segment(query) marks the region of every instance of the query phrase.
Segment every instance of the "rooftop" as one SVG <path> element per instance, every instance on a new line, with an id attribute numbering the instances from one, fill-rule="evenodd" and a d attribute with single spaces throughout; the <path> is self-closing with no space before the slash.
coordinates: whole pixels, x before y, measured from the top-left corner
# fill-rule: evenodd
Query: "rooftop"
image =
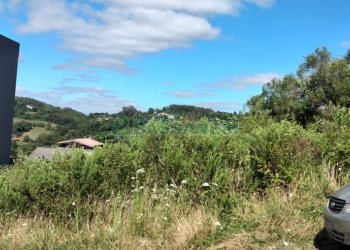
<path id="1" fill-rule="evenodd" d="M 101 146 L 104 144 L 100 142 L 90 138 L 79 138 L 77 139 L 70 140 L 58 142 L 59 147 L 60 146 L 69 145 L 77 145 L 86 147 L 91 148 L 98 147 L 96 146 Z"/>

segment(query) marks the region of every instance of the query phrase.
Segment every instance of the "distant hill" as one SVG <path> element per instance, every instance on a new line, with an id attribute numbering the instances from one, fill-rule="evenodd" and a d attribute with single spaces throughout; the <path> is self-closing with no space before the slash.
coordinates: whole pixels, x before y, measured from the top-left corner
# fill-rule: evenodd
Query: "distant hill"
<path id="1" fill-rule="evenodd" d="M 86 119 L 87 117 L 86 115 L 80 112 L 74 110 L 70 108 L 64 108 L 56 107 L 52 105 L 30 98 L 24 97 L 15 97 L 15 117 L 18 118 L 33 120 L 38 120 L 57 124 L 64 125 L 68 123 L 73 123 L 81 119 Z"/>
<path id="2" fill-rule="evenodd" d="M 159 119 L 184 119 L 193 122 L 205 117 L 213 121 L 230 121 L 236 114 L 221 112 L 217 112 L 211 109 L 198 107 L 187 105 L 172 105 L 159 109 L 150 108 L 147 112 L 142 112 L 131 106 L 124 107 L 120 112 L 114 114 L 102 113 L 94 113 L 87 115 L 70 108 L 60 108 L 31 98 L 23 97 L 16 97 L 15 102 L 15 113 L 13 130 L 14 152 L 18 147 L 29 154 L 33 148 L 37 146 L 48 146 L 56 144 L 59 140 L 65 140 L 82 137 L 91 137 L 103 142 L 115 142 L 137 131 L 142 131 L 143 126 L 152 118 Z"/>
<path id="3" fill-rule="evenodd" d="M 119 113 L 112 114 L 104 113 L 91 113 L 89 116 L 70 108 L 60 108 L 31 98 L 23 97 L 16 97 L 15 102 L 15 117 L 18 118 L 34 120 L 38 120 L 61 125 L 65 125 L 69 123 L 74 123 L 78 120 L 85 119 L 91 119 L 96 120 L 100 119 L 105 120 L 118 116 L 124 116 L 131 117 L 137 115 L 153 115 L 159 113 L 165 113 L 173 115 L 177 117 L 185 117 L 197 120 L 203 117 L 226 119 L 236 114 L 215 111 L 208 108 L 199 107 L 188 105 L 175 105 L 177 104 L 170 105 L 161 109 L 155 109 L 151 108 L 146 112 L 138 111 L 135 107 L 131 106 L 124 107 Z"/>

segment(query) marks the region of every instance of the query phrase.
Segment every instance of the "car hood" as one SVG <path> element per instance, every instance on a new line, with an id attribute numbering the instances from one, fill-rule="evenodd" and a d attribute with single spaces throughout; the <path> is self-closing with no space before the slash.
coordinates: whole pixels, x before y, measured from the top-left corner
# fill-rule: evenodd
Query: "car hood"
<path id="1" fill-rule="evenodd" d="M 342 199 L 346 201 L 346 203 L 350 203 L 350 184 L 349 184 L 345 186 L 344 186 L 335 192 L 332 196 L 336 198 Z"/>

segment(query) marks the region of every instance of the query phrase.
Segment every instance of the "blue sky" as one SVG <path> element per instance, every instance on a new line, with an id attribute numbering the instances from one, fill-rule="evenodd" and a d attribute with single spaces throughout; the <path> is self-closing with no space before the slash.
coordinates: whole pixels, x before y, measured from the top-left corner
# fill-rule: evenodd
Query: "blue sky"
<path id="1" fill-rule="evenodd" d="M 350 47 L 350 1 L 344 0 L 158 0 L 0 0 L 0 33 L 21 43 L 21 47 L 17 86 L 17 95 L 30 97 L 63 107 L 70 107 L 86 113 L 95 112 L 117 113 L 123 106 L 133 105 L 142 110 L 146 110 L 150 107 L 158 108 L 172 104 L 187 104 L 211 108 L 230 112 L 242 110 L 247 100 L 261 91 L 261 87 L 272 78 L 295 72 L 304 57 L 319 47 L 326 46 L 335 57 L 344 55 Z"/>

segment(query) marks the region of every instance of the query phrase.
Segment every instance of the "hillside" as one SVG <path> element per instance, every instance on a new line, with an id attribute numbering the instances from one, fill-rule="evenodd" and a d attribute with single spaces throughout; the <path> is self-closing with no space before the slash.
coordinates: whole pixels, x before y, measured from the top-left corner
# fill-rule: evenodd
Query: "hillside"
<path id="1" fill-rule="evenodd" d="M 215 120 L 223 124 L 228 121 L 237 119 L 237 114 L 233 114 L 221 112 L 216 112 L 210 109 L 186 105 L 173 105 L 159 109 L 150 109 L 146 112 L 139 111 L 132 106 L 125 107 L 118 113 L 113 114 L 103 113 L 93 113 L 86 115 L 70 108 L 59 108 L 31 98 L 20 97 L 16 97 L 15 102 L 15 114 L 13 130 L 14 137 L 13 154 L 21 149 L 25 154 L 29 154 L 36 146 L 48 146 L 53 145 L 58 141 L 81 137 L 92 137 L 104 142 L 115 142 L 126 136 L 137 133 L 152 119 L 162 120 L 175 119 L 175 120 L 184 119 L 191 123 L 205 117 L 211 120 Z"/>

